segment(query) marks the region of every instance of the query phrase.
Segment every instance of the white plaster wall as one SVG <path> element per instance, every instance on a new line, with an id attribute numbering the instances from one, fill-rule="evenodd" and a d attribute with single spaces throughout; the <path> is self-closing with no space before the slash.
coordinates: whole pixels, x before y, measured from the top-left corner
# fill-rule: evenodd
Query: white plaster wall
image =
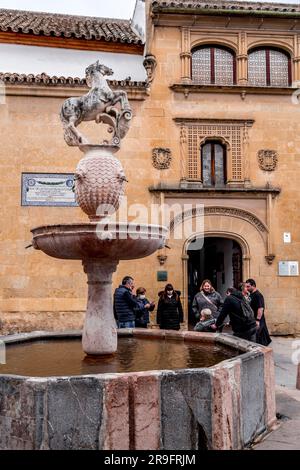
<path id="1" fill-rule="evenodd" d="M 140 36 L 144 41 L 145 37 L 146 22 L 145 13 L 145 0 L 136 0 L 135 8 L 134 11 L 133 16 L 131 20 L 131 26 Z"/>
<path id="2" fill-rule="evenodd" d="M 34 74 L 46 73 L 49 75 L 77 77 L 83 78 L 85 68 L 89 65 L 98 60 L 113 69 L 114 74 L 110 79 L 122 80 L 130 76 L 132 80 L 141 81 L 146 80 L 146 74 L 143 65 L 143 56 L 127 54 L 92 51 L 86 51 L 56 48 L 9 44 L 0 44 L 0 72 L 4 72 Z"/>

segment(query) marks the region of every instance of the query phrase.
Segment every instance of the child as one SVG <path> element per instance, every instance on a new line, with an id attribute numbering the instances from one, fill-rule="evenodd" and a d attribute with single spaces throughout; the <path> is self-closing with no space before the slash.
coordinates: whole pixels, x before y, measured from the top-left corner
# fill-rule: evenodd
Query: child
<path id="1" fill-rule="evenodd" d="M 200 321 L 195 325 L 194 330 L 194 331 L 201 332 L 216 332 L 215 322 L 215 318 L 213 317 L 211 309 L 205 308 L 201 310 L 200 315 Z"/>

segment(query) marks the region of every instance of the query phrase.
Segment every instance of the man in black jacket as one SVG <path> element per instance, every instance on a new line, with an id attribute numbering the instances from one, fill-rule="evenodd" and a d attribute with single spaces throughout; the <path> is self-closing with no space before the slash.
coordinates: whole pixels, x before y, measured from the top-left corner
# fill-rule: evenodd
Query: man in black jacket
<path id="1" fill-rule="evenodd" d="M 229 289 L 228 294 L 225 300 L 221 311 L 217 319 L 216 323 L 216 327 L 219 328 L 223 323 L 227 315 L 229 315 L 230 321 L 234 336 L 240 337 L 249 341 L 256 342 L 256 322 L 253 314 L 253 318 L 248 318 L 244 315 L 242 307 L 242 302 L 246 302 L 241 292 L 234 289 Z"/>
<path id="2" fill-rule="evenodd" d="M 122 285 L 121 285 L 115 290 L 114 297 L 114 315 L 118 325 L 118 328 L 135 328 L 135 312 L 142 309 L 139 304 L 133 296 L 132 292 L 134 288 L 134 279 L 130 276 L 125 276 L 122 281 Z M 147 304 L 144 308 L 149 308 L 151 304 Z"/>

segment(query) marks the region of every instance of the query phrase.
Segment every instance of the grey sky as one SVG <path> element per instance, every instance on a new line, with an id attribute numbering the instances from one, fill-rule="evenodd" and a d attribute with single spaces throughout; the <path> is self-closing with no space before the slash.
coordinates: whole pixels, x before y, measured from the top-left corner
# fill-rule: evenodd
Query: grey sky
<path id="1" fill-rule="evenodd" d="M 120 18 L 126 19 L 131 18 L 136 0 L 55 0 L 0 0 L 0 8 L 6 8 L 37 11 L 44 11 L 56 13 L 77 14 L 81 15 L 105 17 Z M 273 3 L 290 3 L 299 4 L 300 0 L 273 0 Z"/>

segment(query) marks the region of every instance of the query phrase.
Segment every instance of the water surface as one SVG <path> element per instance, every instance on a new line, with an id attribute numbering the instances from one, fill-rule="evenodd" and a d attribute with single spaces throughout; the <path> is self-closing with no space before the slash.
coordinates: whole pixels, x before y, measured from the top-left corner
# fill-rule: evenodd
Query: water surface
<path id="1" fill-rule="evenodd" d="M 209 367 L 239 354 L 239 352 L 232 349 L 210 343 L 187 342 L 169 339 L 165 340 L 150 338 L 120 337 L 118 341 L 118 350 L 114 355 L 98 357 L 85 355 L 82 348 L 80 339 L 68 339 L 42 340 L 11 345 L 6 347 L 6 365 L 0 365 L 0 374 L 9 374 L 40 377 L 50 376 L 81 375 L 120 372 L 131 372 L 153 370 L 168 369 L 172 370 L 190 368 Z"/>

